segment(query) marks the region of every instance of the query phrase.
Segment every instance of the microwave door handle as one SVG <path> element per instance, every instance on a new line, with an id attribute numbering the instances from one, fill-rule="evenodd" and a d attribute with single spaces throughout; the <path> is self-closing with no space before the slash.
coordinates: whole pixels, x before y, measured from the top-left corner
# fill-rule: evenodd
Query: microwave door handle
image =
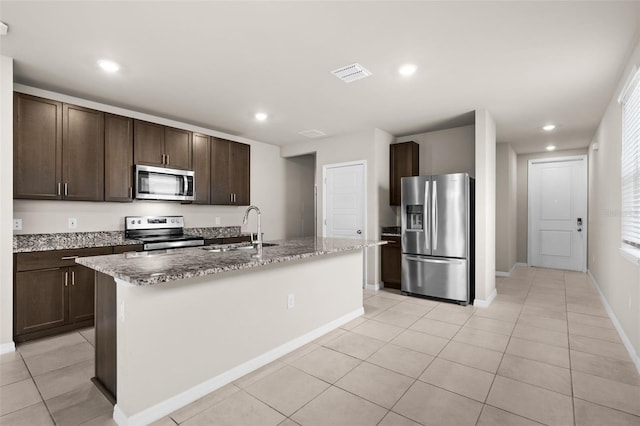
<path id="1" fill-rule="evenodd" d="M 188 178 L 185 174 L 185 176 L 183 176 L 184 185 L 183 186 L 183 195 L 185 195 L 186 197 L 188 190 Z"/>

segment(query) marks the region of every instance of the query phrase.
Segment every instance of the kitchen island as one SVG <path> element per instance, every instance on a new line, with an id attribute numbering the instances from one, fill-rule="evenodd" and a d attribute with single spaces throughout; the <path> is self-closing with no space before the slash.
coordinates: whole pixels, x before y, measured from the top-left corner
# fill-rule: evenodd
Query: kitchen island
<path id="1" fill-rule="evenodd" d="M 279 241 L 277 246 L 265 247 L 261 258 L 256 258 L 254 249 L 219 251 L 201 247 L 162 252 L 151 252 L 81 258 L 77 262 L 96 271 L 96 379 L 115 399 L 114 418 L 118 424 L 147 424 L 270 362 L 363 314 L 362 295 L 364 264 L 363 249 L 382 242 L 321 238 Z"/>

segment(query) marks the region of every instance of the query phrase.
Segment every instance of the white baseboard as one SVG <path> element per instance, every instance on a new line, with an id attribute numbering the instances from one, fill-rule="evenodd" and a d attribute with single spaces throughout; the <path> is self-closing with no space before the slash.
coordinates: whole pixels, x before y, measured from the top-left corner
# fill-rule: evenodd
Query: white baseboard
<path id="1" fill-rule="evenodd" d="M 116 404 L 114 408 L 113 419 L 119 426 L 128 426 L 147 425 L 167 415 L 176 410 L 185 406 L 259 368 L 307 344 L 333 330 L 364 314 L 364 308 L 360 308 L 310 332 L 273 349 L 255 358 L 237 366 L 196 386 L 142 411 L 129 416 Z"/>
<path id="2" fill-rule="evenodd" d="M 486 300 L 476 298 L 473 303 L 474 307 L 485 308 L 490 306 L 490 305 L 496 297 L 497 295 L 497 290 L 494 288 L 488 296 Z"/>
<path id="3" fill-rule="evenodd" d="M 601 289 L 599 284 L 593 275 L 590 269 L 586 271 L 594 283 L 596 288 L 598 291 L 606 311 L 613 323 L 617 331 L 620 336 L 622 341 L 637 369 L 640 374 L 640 358 L 617 318 L 615 314 L 604 295 Z"/>
<path id="4" fill-rule="evenodd" d="M 495 275 L 501 277 L 507 277 L 511 276 L 511 275 L 518 266 L 527 266 L 527 264 L 519 263 L 518 264 L 517 262 L 513 264 L 511 268 L 508 272 L 498 271 L 495 272 Z"/>
<path id="5" fill-rule="evenodd" d="M 11 352 L 15 352 L 15 344 L 12 340 L 11 342 L 0 344 L 0 354 L 10 353 Z"/>
<path id="6" fill-rule="evenodd" d="M 366 290 L 379 291 L 381 287 L 380 283 L 375 283 L 377 284 L 366 284 L 365 287 Z"/>

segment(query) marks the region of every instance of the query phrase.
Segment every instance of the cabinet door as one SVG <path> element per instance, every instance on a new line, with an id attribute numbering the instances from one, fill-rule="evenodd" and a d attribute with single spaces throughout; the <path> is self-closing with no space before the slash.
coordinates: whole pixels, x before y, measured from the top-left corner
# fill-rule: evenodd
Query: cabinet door
<path id="1" fill-rule="evenodd" d="M 165 155 L 164 150 L 164 139 L 165 135 L 164 126 L 159 125 L 138 120 L 134 120 L 134 164 L 143 164 L 163 167 Z"/>
<path id="2" fill-rule="evenodd" d="M 16 335 L 52 328 L 63 325 L 67 322 L 67 288 L 64 282 L 68 283 L 67 268 L 53 268 L 36 271 L 17 272 L 15 276 L 14 291 L 15 310 L 14 314 L 15 322 L 14 326 Z"/>
<path id="3" fill-rule="evenodd" d="M 194 133 L 193 136 L 193 169 L 195 173 L 195 199 L 194 204 L 210 204 L 210 179 L 211 163 L 210 144 L 209 137 L 205 135 Z"/>
<path id="4" fill-rule="evenodd" d="M 250 145 L 238 143 L 231 143 L 230 152 L 230 162 L 231 166 L 230 175 L 230 185 L 233 196 L 233 204 L 238 205 L 250 205 Z"/>
<path id="5" fill-rule="evenodd" d="M 165 140 L 164 151 L 166 155 L 165 160 L 165 164 L 167 167 L 187 170 L 192 170 L 192 141 L 192 136 L 191 132 L 184 130 L 167 127 L 165 129 Z"/>
<path id="6" fill-rule="evenodd" d="M 381 247 L 381 278 L 384 283 L 385 288 L 389 288 L 400 289 L 401 279 L 401 249 L 399 241 L 390 242 L 389 243 Z"/>
<path id="7" fill-rule="evenodd" d="M 62 164 L 63 198 L 67 200 L 80 201 L 104 201 L 104 113 L 99 111 L 89 109 L 63 103 L 63 155 Z"/>
<path id="8" fill-rule="evenodd" d="M 401 177 L 415 176 L 419 175 L 419 145 L 414 142 L 404 142 L 390 145 L 390 205 L 401 205 Z"/>
<path id="9" fill-rule="evenodd" d="M 14 92 L 14 137 L 13 142 L 14 198 L 43 199 L 60 199 L 60 193 L 62 149 L 62 103 L 35 97 Z"/>
<path id="10" fill-rule="evenodd" d="M 211 204 L 220 205 L 227 205 L 232 204 L 231 192 L 229 174 L 230 176 L 230 148 L 231 142 L 227 140 L 211 137 Z"/>
<path id="11" fill-rule="evenodd" d="M 125 117 L 109 114 L 105 114 L 105 201 L 132 201 L 133 179 L 133 119 Z"/>
<path id="12" fill-rule="evenodd" d="M 81 266 L 68 267 L 69 281 L 69 322 L 73 323 L 93 319 L 94 317 L 94 300 L 95 274 L 94 270 Z"/>

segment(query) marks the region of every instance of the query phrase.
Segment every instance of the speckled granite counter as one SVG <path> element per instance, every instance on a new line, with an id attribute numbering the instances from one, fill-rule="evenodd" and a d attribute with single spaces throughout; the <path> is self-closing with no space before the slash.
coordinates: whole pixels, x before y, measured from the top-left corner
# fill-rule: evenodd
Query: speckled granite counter
<path id="1" fill-rule="evenodd" d="M 140 244 L 140 241 L 125 238 L 123 231 L 102 231 L 98 232 L 51 233 L 47 234 L 22 234 L 13 236 L 13 253 L 19 253 L 41 251 L 71 249 L 114 246 Z M 227 227 L 193 228 L 185 228 L 185 233 L 202 237 L 206 239 L 233 237 L 240 236 L 241 231 L 239 226 L 231 226 Z"/>
<path id="2" fill-rule="evenodd" d="M 149 252 L 78 258 L 77 263 L 135 285 L 145 286 L 165 282 L 215 274 L 228 271 L 252 268 L 270 264 L 358 249 L 384 244 L 380 241 L 363 241 L 344 239 L 322 238 L 305 238 L 293 240 L 277 241 L 277 246 L 263 248 L 263 254 L 261 260 L 251 256 L 257 252 L 253 249 L 222 252 L 213 252 L 209 249 L 201 247 Z"/>

